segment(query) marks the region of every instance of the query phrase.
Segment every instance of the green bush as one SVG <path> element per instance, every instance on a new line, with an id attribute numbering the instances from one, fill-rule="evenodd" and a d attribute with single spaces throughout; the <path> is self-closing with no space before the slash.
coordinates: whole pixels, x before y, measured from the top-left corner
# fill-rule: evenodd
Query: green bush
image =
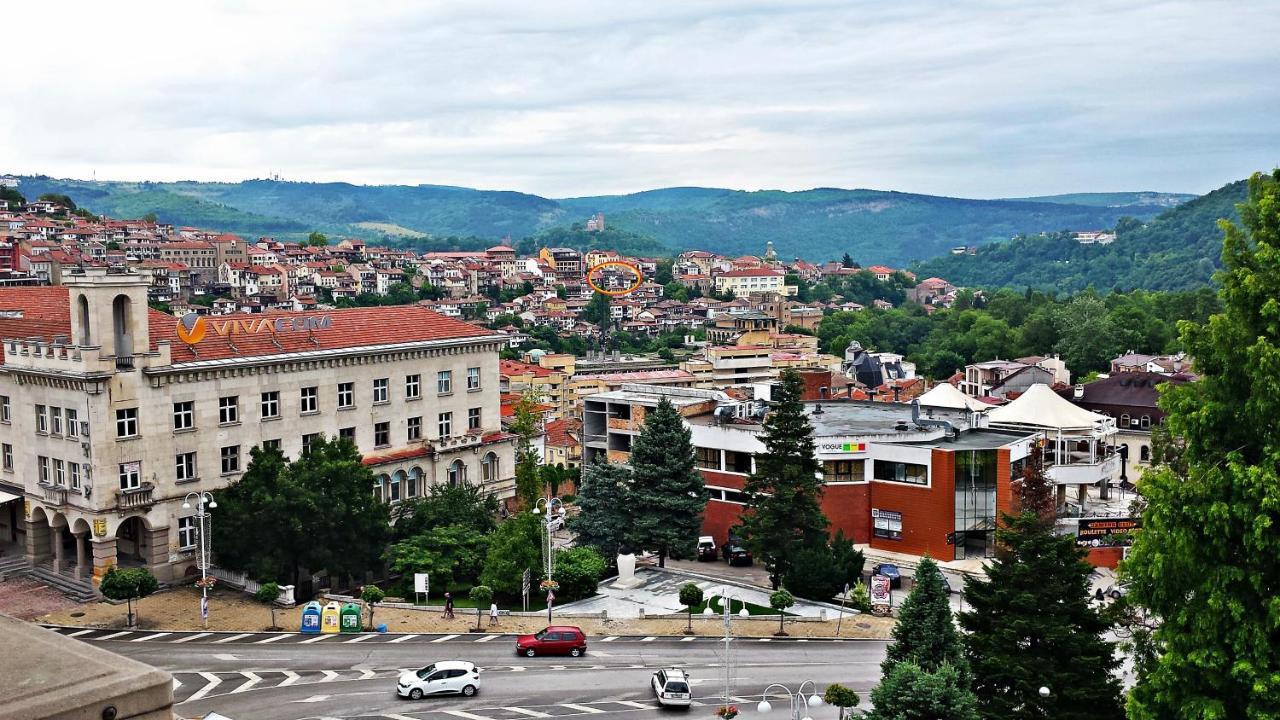
<path id="1" fill-rule="evenodd" d="M 607 565 L 602 556 L 593 547 L 577 547 L 557 552 L 554 579 L 561 586 L 556 598 L 560 602 L 568 602 L 595 594 L 599 582 L 603 579 Z"/>
<path id="2" fill-rule="evenodd" d="M 860 578 L 864 563 L 864 557 L 842 533 L 838 533 L 829 545 L 817 545 L 804 548 L 798 551 L 783 584 L 798 596 L 820 601 L 828 601 L 842 592 L 845 585 L 853 585 Z"/>

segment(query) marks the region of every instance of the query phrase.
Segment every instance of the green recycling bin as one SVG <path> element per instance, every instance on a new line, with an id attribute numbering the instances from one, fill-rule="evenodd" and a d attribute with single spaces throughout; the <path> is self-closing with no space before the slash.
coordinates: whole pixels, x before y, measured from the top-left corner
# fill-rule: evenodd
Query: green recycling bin
<path id="1" fill-rule="evenodd" d="M 359 633 L 362 629 L 362 611 L 360 606 L 354 603 L 347 603 L 341 607 L 340 616 L 340 629 L 342 633 Z"/>

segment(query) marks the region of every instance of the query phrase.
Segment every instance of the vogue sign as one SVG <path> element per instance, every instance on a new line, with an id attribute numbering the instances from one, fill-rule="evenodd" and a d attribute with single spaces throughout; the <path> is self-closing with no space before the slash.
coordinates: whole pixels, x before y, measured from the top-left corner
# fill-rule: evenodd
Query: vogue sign
<path id="1" fill-rule="evenodd" d="M 282 333 L 323 329 L 331 327 L 331 317 L 327 315 L 282 317 L 236 318 L 214 320 L 195 313 L 188 313 L 177 320 L 176 331 L 179 339 L 186 344 L 198 344 L 211 329 L 216 335 L 224 337 L 264 333 Z"/>

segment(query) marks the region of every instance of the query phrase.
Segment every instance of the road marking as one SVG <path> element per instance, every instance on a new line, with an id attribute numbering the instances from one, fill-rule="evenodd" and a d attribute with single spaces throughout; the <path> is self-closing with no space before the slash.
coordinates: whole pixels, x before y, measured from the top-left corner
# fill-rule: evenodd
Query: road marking
<path id="1" fill-rule="evenodd" d="M 209 682 L 190 696 L 185 702 L 194 702 L 204 697 L 223 681 L 215 674 L 206 672 L 200 672 L 199 674 Z"/>
<path id="2" fill-rule="evenodd" d="M 434 639 L 429 642 L 435 643 L 439 643 L 447 641 L 459 637 L 455 634 L 451 634 L 449 635 L 445 635 L 441 637 Z"/>
<path id="3" fill-rule="evenodd" d="M 202 632 L 193 635 L 185 636 L 174 640 L 171 642 L 175 644 L 189 642 L 199 638 L 208 636 L 212 633 L 206 632 Z"/>
<path id="4" fill-rule="evenodd" d="M 376 673 L 373 669 L 365 669 L 361 671 L 361 676 L 358 680 L 367 680 L 375 677 Z"/>
<path id="5" fill-rule="evenodd" d="M 331 681 L 336 680 L 339 676 L 338 672 L 330 670 L 324 670 L 323 673 L 325 677 L 318 682 L 322 683 Z"/>
<path id="6" fill-rule="evenodd" d="M 612 642 L 618 639 L 618 637 L 616 636 L 609 636 L 602 639 L 601 642 Z"/>
<path id="7" fill-rule="evenodd" d="M 522 666 L 509 666 L 509 670 L 512 672 L 522 672 L 526 670 L 526 667 Z"/>
<path id="8" fill-rule="evenodd" d="M 310 697 L 298 700 L 291 702 L 298 703 L 307 703 L 322 702 L 326 700 L 331 696 L 327 695 L 316 695 Z"/>
<path id="9" fill-rule="evenodd" d="M 761 638 L 757 640 L 759 641 L 757 642 L 771 642 L 771 638 Z"/>
<path id="10" fill-rule="evenodd" d="M 68 637 L 78 637 L 90 633 L 95 632 L 95 629 L 83 629 L 69 634 Z"/>
<path id="11" fill-rule="evenodd" d="M 262 678 L 254 673 L 247 671 L 242 671 L 240 674 L 248 680 L 238 687 L 232 690 L 230 694 L 236 694 L 250 690 L 255 685 L 261 682 Z"/>
<path id="12" fill-rule="evenodd" d="M 343 642 L 348 643 L 356 643 L 364 641 L 376 637 L 372 634 L 363 634 Z"/>
<path id="13" fill-rule="evenodd" d="M 158 638 L 167 636 L 172 634 L 172 632 L 160 632 L 154 634 L 137 638 L 132 639 L 131 642 L 140 642 L 153 640 Z"/>
<path id="14" fill-rule="evenodd" d="M 500 635 L 488 635 L 484 637 L 476 640 L 475 642 L 487 642 L 491 641 L 500 637 Z"/>
<path id="15" fill-rule="evenodd" d="M 696 640 L 697 638 L 693 636 L 689 636 L 681 639 L 681 642 L 691 642 Z"/>
<path id="16" fill-rule="evenodd" d="M 417 718 L 413 718 L 409 716 L 398 714 L 391 713 L 382 715 L 383 718 L 387 718 L 389 720 L 421 720 Z"/>
<path id="17" fill-rule="evenodd" d="M 224 638 L 214 641 L 214 643 L 225 643 L 230 642 L 247 637 L 251 636 L 253 633 L 241 633 Z"/>
<path id="18" fill-rule="evenodd" d="M 493 720 L 492 718 L 462 711 L 452 710 L 442 710 L 443 713 L 470 720 Z"/>
<path id="19" fill-rule="evenodd" d="M 284 639 L 288 637 L 295 637 L 292 635 L 281 634 L 277 634 L 261 640 L 254 641 L 254 644 L 264 644 L 276 642 Z"/>
<path id="20" fill-rule="evenodd" d="M 227 661 L 234 661 L 237 659 L 235 655 L 231 654 L 215 654 L 213 657 L 218 660 Z"/>
<path id="21" fill-rule="evenodd" d="M 331 636 L 330 634 L 322 634 L 314 637 L 303 640 L 298 644 L 306 644 L 319 642 L 324 640 Z"/>
<path id="22" fill-rule="evenodd" d="M 619 700 L 609 701 L 609 702 L 634 708 L 647 709 L 654 709 L 653 705 L 633 701 Z"/>
<path id="23" fill-rule="evenodd" d="M 300 675 L 295 672 L 285 670 L 281 672 L 286 675 L 286 679 L 278 684 L 276 687 L 285 687 L 291 685 L 300 680 Z"/>
<path id="24" fill-rule="evenodd" d="M 93 639 L 98 640 L 108 640 L 121 637 L 127 635 L 132 634 L 132 631 L 123 631 L 96 638 Z"/>
<path id="25" fill-rule="evenodd" d="M 582 705 L 570 703 L 562 703 L 558 706 L 576 710 L 589 714 L 603 714 L 607 711 L 585 705 Z"/>
<path id="26" fill-rule="evenodd" d="M 513 707 L 503 707 L 502 709 L 535 718 L 541 718 L 550 717 L 550 714 L 518 707 L 511 706 Z"/>
<path id="27" fill-rule="evenodd" d="M 393 643 L 398 643 L 403 642 L 409 640 L 413 638 L 419 637 L 419 635 L 413 634 L 408 635 L 404 635 L 393 639 L 388 642 Z"/>
<path id="28" fill-rule="evenodd" d="M 655 636 L 646 636 L 639 641 L 642 642 L 651 642 L 657 639 Z"/>
<path id="29" fill-rule="evenodd" d="M 176 676 L 172 678 L 172 690 L 175 691 L 183 684 Z"/>

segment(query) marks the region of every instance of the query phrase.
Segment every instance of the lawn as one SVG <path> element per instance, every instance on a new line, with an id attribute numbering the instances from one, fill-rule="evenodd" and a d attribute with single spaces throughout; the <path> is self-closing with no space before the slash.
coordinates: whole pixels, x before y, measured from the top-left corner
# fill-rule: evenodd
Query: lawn
<path id="1" fill-rule="evenodd" d="M 739 600 L 730 599 L 730 611 L 735 615 L 745 606 L 749 615 L 755 616 L 770 615 L 777 615 L 778 611 L 772 608 L 750 603 L 745 603 Z M 717 614 L 723 614 L 723 605 L 720 597 L 716 596 L 710 599 L 712 611 Z M 707 606 L 707 601 L 691 608 L 694 614 L 701 614 Z M 785 612 L 782 614 L 794 617 L 794 613 Z"/>

